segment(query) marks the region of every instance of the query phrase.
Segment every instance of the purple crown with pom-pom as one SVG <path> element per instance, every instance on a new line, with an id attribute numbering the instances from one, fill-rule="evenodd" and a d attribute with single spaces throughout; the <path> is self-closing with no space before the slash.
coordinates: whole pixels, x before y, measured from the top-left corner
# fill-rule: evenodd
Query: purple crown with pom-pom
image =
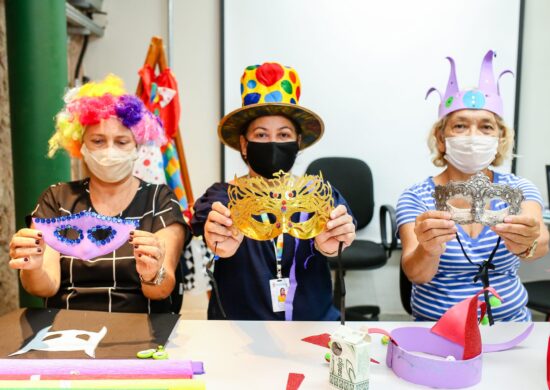
<path id="1" fill-rule="evenodd" d="M 490 49 L 484 57 L 482 62 L 479 80 L 478 87 L 470 90 L 460 90 L 457 81 L 454 58 L 447 57 L 451 65 L 450 73 L 445 94 L 443 95 L 434 87 L 430 88 L 426 94 L 426 98 L 434 91 L 440 95 L 441 102 L 439 106 L 439 119 L 455 111 L 465 109 L 481 109 L 490 111 L 502 117 L 503 115 L 503 104 L 498 85 L 500 79 L 504 74 L 509 73 L 513 74 L 511 70 L 506 70 L 500 73 L 496 80 L 493 71 L 493 58 L 497 55 Z"/>

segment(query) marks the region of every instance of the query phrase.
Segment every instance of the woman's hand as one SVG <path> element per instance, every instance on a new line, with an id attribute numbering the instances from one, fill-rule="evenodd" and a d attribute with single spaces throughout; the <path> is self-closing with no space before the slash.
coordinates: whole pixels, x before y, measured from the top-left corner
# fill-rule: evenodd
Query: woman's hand
<path id="1" fill-rule="evenodd" d="M 38 230 L 25 228 L 18 231 L 11 239 L 9 247 L 9 255 L 10 257 L 9 266 L 14 269 L 21 269 L 32 270 L 42 268 L 44 251 L 45 251 L 45 244 L 42 238 L 42 233 Z"/>
<path id="2" fill-rule="evenodd" d="M 130 233 L 129 242 L 134 246 L 134 256 L 136 260 L 136 270 L 143 280 L 148 281 L 152 281 L 157 275 L 164 261 L 165 253 L 165 243 L 154 234 L 146 231 L 135 230 Z"/>
<path id="3" fill-rule="evenodd" d="M 336 256 L 337 254 L 339 243 L 343 242 L 343 248 L 349 247 L 355 238 L 355 226 L 353 223 L 353 219 L 344 205 L 340 205 L 331 211 L 329 218 L 330 218 L 326 225 L 326 230 L 320 234 L 315 239 L 315 246 L 324 256 Z"/>
<path id="4" fill-rule="evenodd" d="M 540 222 L 533 217 L 525 215 L 512 215 L 505 217 L 504 222 L 491 227 L 491 229 L 502 238 L 507 249 L 512 253 L 518 255 L 523 254 L 534 242 L 540 235 Z"/>
<path id="5" fill-rule="evenodd" d="M 243 240 L 244 236 L 240 231 L 233 227 L 233 222 L 230 217 L 230 210 L 220 202 L 213 202 L 212 209 L 208 215 L 204 230 L 204 234 L 207 245 L 217 255 L 223 258 L 231 257 L 237 250 Z"/>
<path id="6" fill-rule="evenodd" d="M 418 215 L 415 222 L 414 231 L 418 241 L 418 245 L 427 253 L 433 256 L 441 256 L 445 251 L 447 242 L 455 238 L 457 230 L 455 222 L 451 220 L 451 213 L 444 211 L 439 211 L 431 210 Z"/>

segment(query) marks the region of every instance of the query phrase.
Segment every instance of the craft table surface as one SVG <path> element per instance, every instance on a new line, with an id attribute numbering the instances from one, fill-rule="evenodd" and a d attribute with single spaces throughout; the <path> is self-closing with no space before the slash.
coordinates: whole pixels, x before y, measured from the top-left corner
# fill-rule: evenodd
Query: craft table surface
<path id="1" fill-rule="evenodd" d="M 174 329 L 167 347 L 170 357 L 203 361 L 206 374 L 198 377 L 205 380 L 207 390 L 228 389 L 285 389 L 288 376 L 291 372 L 304 374 L 305 378 L 299 389 L 330 389 L 328 382 L 329 368 L 323 357 L 329 350 L 300 340 L 305 337 L 318 334 L 334 332 L 340 324 L 335 322 L 281 322 L 180 320 Z M 550 329 L 550 322 L 536 322 L 532 334 L 513 350 L 483 354 L 482 382 L 468 389 L 495 389 L 542 390 L 547 389 L 546 378 L 546 354 Z M 372 356 L 382 364 L 371 364 L 370 390 L 393 389 L 427 389 L 427 387 L 412 384 L 399 378 L 385 365 L 386 347 L 381 344 L 379 335 L 373 335 Z M 481 326 L 483 343 L 507 341 L 519 334 L 528 325 L 524 323 L 497 323 L 494 327 Z M 362 326 L 381 328 L 386 330 L 406 326 L 430 326 L 434 323 L 394 322 L 348 322 L 349 327 L 358 329 Z"/>

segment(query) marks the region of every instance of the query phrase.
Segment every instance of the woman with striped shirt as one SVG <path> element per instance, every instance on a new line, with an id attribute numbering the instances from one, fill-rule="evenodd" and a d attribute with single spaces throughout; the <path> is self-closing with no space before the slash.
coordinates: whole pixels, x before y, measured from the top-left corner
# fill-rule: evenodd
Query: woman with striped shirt
<path id="1" fill-rule="evenodd" d="M 428 141 L 434 165 L 445 168 L 439 175 L 431 177 L 406 189 L 399 199 L 397 207 L 397 222 L 403 247 L 402 268 L 412 284 L 411 304 L 415 320 L 438 320 L 451 306 L 483 289 L 482 280 L 473 281 L 482 263 L 490 257 L 494 247 L 498 245 L 492 261 L 495 268 L 489 271 L 490 283 L 503 299 L 502 304 L 492 310 L 494 319 L 498 321 L 528 321 L 532 317 L 526 307 L 527 293 L 520 281 L 517 272 L 522 261 L 532 261 L 545 255 L 548 251 L 549 234 L 542 221 L 542 198 L 537 188 L 527 180 L 514 175 L 495 172 L 489 166 L 499 166 L 505 160 L 513 146 L 514 133 L 502 120 L 502 103 L 492 71 L 493 52 L 489 51 L 483 60 L 479 88 L 459 92 L 454 67 L 454 61 L 450 58 L 451 74 L 446 92 L 439 109 L 439 119 L 432 127 Z M 451 181 L 465 181 L 481 170 L 493 183 L 504 184 L 521 189 L 525 197 L 520 215 L 508 215 L 501 224 L 491 227 L 475 223 L 464 225 L 455 224 L 449 212 L 435 210 L 433 194 L 436 185 L 445 185 Z M 507 206 L 502 200 L 493 200 L 487 206 L 494 210 L 503 210 Z M 470 208 L 466 200 L 453 199 L 453 207 Z"/>

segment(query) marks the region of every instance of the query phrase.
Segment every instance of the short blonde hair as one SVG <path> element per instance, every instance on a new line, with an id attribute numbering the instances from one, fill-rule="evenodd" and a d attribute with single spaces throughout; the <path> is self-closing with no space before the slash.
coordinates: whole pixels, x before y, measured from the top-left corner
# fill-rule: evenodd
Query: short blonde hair
<path id="1" fill-rule="evenodd" d="M 514 130 L 506 125 L 502 118 L 498 115 L 494 114 L 498 126 L 501 130 L 499 139 L 499 143 L 496 156 L 491 165 L 498 166 L 502 164 L 509 156 L 514 146 Z M 431 129 L 428 136 L 428 146 L 432 155 L 432 161 L 435 166 L 439 167 L 443 167 L 447 165 L 447 162 L 444 158 L 444 153 L 440 152 L 437 146 L 437 138 L 444 130 L 447 124 L 450 113 L 436 122 Z"/>

